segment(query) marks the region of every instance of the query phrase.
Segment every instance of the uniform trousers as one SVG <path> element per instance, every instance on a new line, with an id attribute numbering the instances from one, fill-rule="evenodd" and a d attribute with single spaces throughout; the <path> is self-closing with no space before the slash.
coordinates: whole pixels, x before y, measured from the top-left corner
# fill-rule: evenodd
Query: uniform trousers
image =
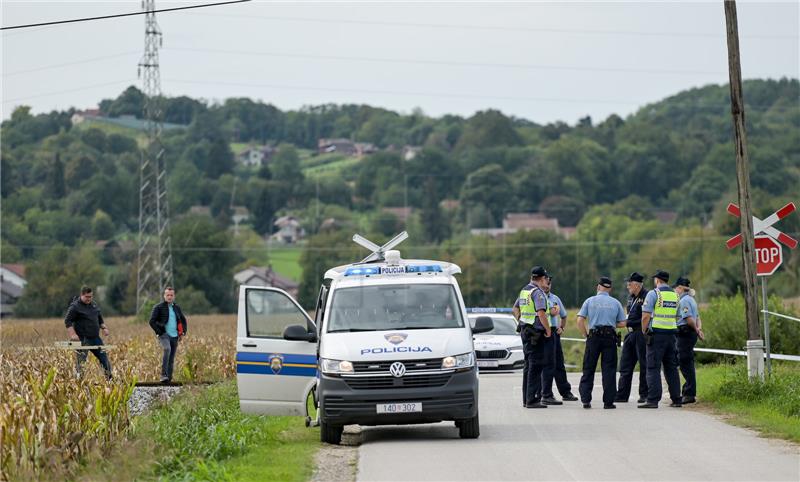
<path id="1" fill-rule="evenodd" d="M 613 404 L 616 397 L 616 383 L 617 349 L 615 337 L 611 336 L 590 335 L 586 341 L 583 363 L 583 373 L 579 385 L 580 398 L 582 403 L 590 403 L 592 399 L 592 391 L 594 384 L 595 373 L 599 359 L 601 358 L 602 383 L 603 387 L 603 404 Z"/>
<path id="2" fill-rule="evenodd" d="M 552 336 L 548 338 L 543 330 L 536 330 L 531 327 L 523 327 L 521 334 L 525 359 L 525 365 L 523 371 L 523 381 L 522 385 L 523 399 L 523 404 L 537 403 L 541 400 L 542 382 L 542 375 L 545 368 L 552 363 L 552 344 L 553 340 Z"/>
<path id="3" fill-rule="evenodd" d="M 556 332 L 556 328 L 552 327 L 552 333 L 553 363 L 546 366 L 543 371 L 542 394 L 543 398 L 554 398 L 553 387 L 553 381 L 555 381 L 558 391 L 562 397 L 571 393 L 571 386 L 567 378 L 563 350 L 561 343 L 561 336 Z"/>
<path id="4" fill-rule="evenodd" d="M 675 333 L 654 332 L 647 347 L 646 357 L 647 361 L 648 403 L 658 404 L 662 396 L 661 371 L 662 364 L 670 396 L 674 403 L 681 403 L 681 398 Z"/>
<path id="5" fill-rule="evenodd" d="M 677 342 L 678 360 L 680 371 L 684 378 L 685 382 L 682 388 L 682 395 L 686 397 L 696 397 L 696 377 L 694 359 L 694 348 L 698 339 L 697 333 L 691 329 L 683 333 L 677 334 Z"/>
<path id="6" fill-rule="evenodd" d="M 640 325 L 634 327 L 632 331 L 625 336 L 620 358 L 619 367 L 619 377 L 617 393 L 617 400 L 622 400 L 627 401 L 630 396 L 634 369 L 638 362 L 639 367 L 639 398 L 646 398 L 648 394 L 648 389 L 646 371 L 646 341 Z"/>

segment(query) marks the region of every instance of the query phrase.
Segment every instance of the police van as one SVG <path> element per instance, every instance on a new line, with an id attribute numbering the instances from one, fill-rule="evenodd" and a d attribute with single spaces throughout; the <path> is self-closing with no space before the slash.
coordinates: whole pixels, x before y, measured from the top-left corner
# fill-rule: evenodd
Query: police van
<path id="1" fill-rule="evenodd" d="M 409 236 L 404 231 L 381 247 L 356 234 L 352 240 L 373 252 L 360 262 L 331 269 L 325 273 L 312 319 L 290 295 L 277 288 L 242 286 L 239 291 L 236 367 L 241 410 L 248 413 L 280 415 L 306 415 L 309 425 L 319 425 L 323 442 L 340 444 L 344 424 L 372 425 L 409 424 L 454 421 L 461 438 L 479 437 L 478 380 L 472 335 L 493 330 L 492 318 L 482 317 L 471 327 L 455 275 L 462 271 L 456 264 L 426 260 L 405 260 L 393 248 Z M 309 404 L 316 408 L 314 420 L 309 415 Z"/>

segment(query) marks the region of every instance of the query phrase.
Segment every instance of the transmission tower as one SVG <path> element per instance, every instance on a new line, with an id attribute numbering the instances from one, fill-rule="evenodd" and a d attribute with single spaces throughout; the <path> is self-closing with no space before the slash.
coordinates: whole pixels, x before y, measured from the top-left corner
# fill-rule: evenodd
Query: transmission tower
<path id="1" fill-rule="evenodd" d="M 147 147 L 143 150 L 140 167 L 139 216 L 139 230 L 137 266 L 137 312 L 140 312 L 146 303 L 158 301 L 165 287 L 172 284 L 172 263 L 166 176 L 163 145 L 161 141 L 162 121 L 161 93 L 158 51 L 162 44 L 162 34 L 156 21 L 155 10 L 155 0 L 144 0 L 141 5 L 145 13 L 145 52 L 138 66 L 139 77 L 143 79 L 143 90 L 145 97 L 144 114 L 148 139 Z"/>

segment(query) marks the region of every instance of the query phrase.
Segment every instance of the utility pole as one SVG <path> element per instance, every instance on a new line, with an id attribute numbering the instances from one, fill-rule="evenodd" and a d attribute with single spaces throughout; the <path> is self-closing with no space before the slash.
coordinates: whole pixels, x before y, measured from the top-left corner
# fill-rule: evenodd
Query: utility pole
<path id="1" fill-rule="evenodd" d="M 169 229 L 169 212 L 167 198 L 167 182 L 163 146 L 161 142 L 162 120 L 161 94 L 158 50 L 162 44 L 162 34 L 155 18 L 155 0 L 143 0 L 142 6 L 145 11 L 145 52 L 138 66 L 140 76 L 143 80 L 143 92 L 145 96 L 144 114 L 148 141 L 147 147 L 143 151 L 140 165 L 139 226 L 137 268 L 137 313 L 144 309 L 146 303 L 157 301 L 165 287 L 172 284 L 172 267 L 171 244 Z"/>
<path id="2" fill-rule="evenodd" d="M 744 104 L 741 77 L 741 71 L 736 3 L 732 0 L 724 0 L 724 7 L 726 23 L 730 93 L 734 132 L 738 194 L 738 201 L 741 212 L 740 225 L 742 236 L 742 254 L 744 295 L 748 335 L 748 340 L 760 340 L 758 306 L 756 286 L 755 254 L 752 215 L 750 196 L 749 160 L 747 150 Z"/>

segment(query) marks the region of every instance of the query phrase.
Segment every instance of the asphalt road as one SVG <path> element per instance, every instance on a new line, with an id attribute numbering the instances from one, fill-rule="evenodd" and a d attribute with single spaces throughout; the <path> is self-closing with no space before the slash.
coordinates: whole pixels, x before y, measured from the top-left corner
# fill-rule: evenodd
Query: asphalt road
<path id="1" fill-rule="evenodd" d="M 800 450 L 783 442 L 760 438 L 750 431 L 732 426 L 696 410 L 670 408 L 663 402 L 658 410 L 639 410 L 634 402 L 618 405 L 616 410 L 602 410 L 600 374 L 596 376 L 593 408 L 585 411 L 579 402 L 568 402 L 562 406 L 533 410 L 521 407 L 521 374 L 482 373 L 480 399 L 481 437 L 476 440 L 461 440 L 453 423 L 406 426 L 367 427 L 362 432 L 357 481 L 402 480 L 406 481 L 553 480 L 638 480 L 800 481 Z M 579 374 L 569 374 L 576 396 Z"/>

